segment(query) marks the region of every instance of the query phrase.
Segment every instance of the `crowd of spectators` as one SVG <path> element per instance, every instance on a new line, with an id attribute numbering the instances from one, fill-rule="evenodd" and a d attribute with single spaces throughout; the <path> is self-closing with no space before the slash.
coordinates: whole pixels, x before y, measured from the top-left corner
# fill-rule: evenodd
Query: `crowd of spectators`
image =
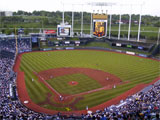
<path id="1" fill-rule="evenodd" d="M 17 40 L 18 42 L 17 43 L 18 47 L 18 51 L 19 53 L 28 52 L 32 50 L 31 47 L 31 38 L 23 38 L 19 37 Z"/>
<path id="2" fill-rule="evenodd" d="M 146 90 L 138 93 L 127 98 L 126 100 L 122 101 L 121 102 L 119 105 L 113 105 L 104 109 L 104 111 L 97 111 L 97 113 L 91 114 L 87 114 L 84 118 L 108 120 L 160 120 L 160 81 L 159 81 L 149 87 L 151 88 Z"/>
<path id="3" fill-rule="evenodd" d="M 5 42 L 9 40 L 6 38 L 0 38 L 0 51 L 3 50 L 14 52 L 16 50 L 15 45 L 15 39 L 10 39 L 9 42 Z"/>
<path id="4" fill-rule="evenodd" d="M 99 120 L 160 120 L 160 81 L 159 81 L 152 85 L 146 88 L 134 95 L 130 96 L 125 100 L 121 100 L 121 102 L 117 105 L 113 105 L 109 107 L 107 107 L 103 110 L 98 110 L 94 113 L 82 114 L 81 116 L 77 116 L 73 114 L 72 116 L 66 116 L 62 115 L 59 113 L 55 115 L 50 115 L 39 113 L 37 113 L 27 108 L 19 101 L 17 93 L 12 96 L 11 96 L 10 92 L 9 84 L 12 84 L 12 86 L 16 86 L 16 74 L 12 69 L 16 58 L 15 51 L 16 44 L 15 40 L 7 40 L 9 39 L 1 40 L 0 38 L 0 120 L 47 120 L 74 119 L 79 119 L 90 120 L 94 119 Z M 27 41 L 23 40 L 18 43 L 18 47 L 22 53 L 23 52 L 26 51 L 31 50 L 30 43 Z"/>
<path id="5" fill-rule="evenodd" d="M 16 74 L 12 69 L 15 61 L 16 51 L 16 44 L 15 39 L 0 39 L 0 77 L 0 120 L 25 120 L 42 119 L 46 119 L 44 118 L 48 116 L 44 114 L 37 113 L 29 109 L 22 105 L 18 98 L 17 92 L 15 90 L 16 94 L 12 96 L 11 96 L 9 84 L 12 84 L 12 86 L 16 86 Z M 21 49 L 22 51 L 24 47 L 25 51 L 26 49 L 26 43 L 21 42 L 19 43 L 23 43 L 20 45 Z"/>

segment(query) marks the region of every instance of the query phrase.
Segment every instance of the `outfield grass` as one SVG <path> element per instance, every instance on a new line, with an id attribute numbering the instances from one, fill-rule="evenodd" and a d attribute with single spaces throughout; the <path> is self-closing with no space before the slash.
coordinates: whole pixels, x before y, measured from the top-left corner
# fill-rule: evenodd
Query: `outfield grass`
<path id="1" fill-rule="evenodd" d="M 119 86 L 115 87 L 117 88 L 113 90 L 104 90 L 92 93 L 85 95 L 83 100 L 79 101 L 76 105 L 77 108 L 81 110 L 81 109 L 85 109 L 86 106 L 92 107 L 102 103 L 119 95 L 124 92 L 141 83 L 148 83 L 150 82 L 160 75 L 159 63 L 160 62 L 149 59 L 140 58 L 138 57 L 121 54 L 109 52 L 100 51 L 82 50 L 81 51 L 77 50 L 72 50 L 74 51 L 56 51 L 42 52 L 38 52 L 28 53 L 23 55 L 20 67 L 21 71 L 24 71 L 25 75 L 25 80 L 27 88 L 29 95 L 31 98 L 35 103 L 39 103 L 45 100 L 46 94 L 46 93 L 50 92 L 51 93 L 49 89 L 47 87 L 37 80 L 38 79 L 33 73 L 33 71 L 39 72 L 42 71 L 55 68 L 70 67 L 90 68 L 95 69 L 99 69 L 103 71 L 108 72 L 115 75 L 121 79 L 123 81 L 129 81 L 129 83 Z M 57 78 L 50 81 L 51 83 L 49 84 L 53 84 L 56 80 L 56 84 L 61 84 L 60 80 L 64 79 L 69 81 L 70 77 L 72 79 L 76 79 L 80 77 L 80 81 L 82 80 L 81 77 L 85 79 L 90 80 L 91 79 L 85 76 L 75 74 L 75 76 L 65 76 L 57 77 Z M 76 90 L 70 94 L 79 93 Z M 50 109 L 56 109 L 58 108 L 51 107 L 47 107 Z M 32 82 L 31 78 L 34 78 L 34 82 Z M 63 92 L 63 90 L 59 89 L 59 91 Z M 70 90 L 65 93 L 67 93 L 71 92 Z M 55 88 L 59 86 L 55 85 Z M 97 84 L 97 87 L 101 87 L 99 86 Z M 63 109 L 60 110 L 65 110 L 65 108 Z M 98 66 L 95 64 L 99 64 Z M 64 83 L 65 84 L 68 82 Z"/>

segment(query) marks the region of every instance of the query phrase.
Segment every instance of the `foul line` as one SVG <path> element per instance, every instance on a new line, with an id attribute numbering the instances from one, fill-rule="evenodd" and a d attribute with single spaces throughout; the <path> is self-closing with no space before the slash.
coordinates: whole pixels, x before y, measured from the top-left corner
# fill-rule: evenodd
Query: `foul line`
<path id="1" fill-rule="evenodd" d="M 59 93 L 46 82 L 43 77 L 42 77 L 36 72 L 34 72 L 46 85 L 54 92 L 59 96 L 61 96 L 61 94 Z"/>
<path id="2" fill-rule="evenodd" d="M 95 89 L 88 91 L 76 94 L 65 97 L 65 98 L 78 96 L 91 93 L 96 92 L 102 90 L 109 89 L 113 87 L 112 85 L 110 85 L 100 88 Z"/>

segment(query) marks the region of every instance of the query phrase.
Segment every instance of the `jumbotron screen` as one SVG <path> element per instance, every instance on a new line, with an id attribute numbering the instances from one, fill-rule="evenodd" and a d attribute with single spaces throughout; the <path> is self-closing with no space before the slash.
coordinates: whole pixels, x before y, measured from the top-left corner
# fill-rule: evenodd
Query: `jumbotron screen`
<path id="1" fill-rule="evenodd" d="M 70 28 L 68 27 L 59 27 L 58 30 L 58 35 L 61 36 L 70 36 Z"/>

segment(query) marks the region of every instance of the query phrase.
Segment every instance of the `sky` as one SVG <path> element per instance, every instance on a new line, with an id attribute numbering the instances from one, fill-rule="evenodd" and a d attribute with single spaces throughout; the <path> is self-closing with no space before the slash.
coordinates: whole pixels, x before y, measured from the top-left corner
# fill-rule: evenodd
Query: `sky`
<path id="1" fill-rule="evenodd" d="M 130 14 L 130 13 L 134 14 L 138 14 L 142 13 L 143 15 L 147 15 L 160 16 L 160 0 L 1 0 L 0 5 L 0 11 L 14 11 L 21 10 L 31 12 L 35 10 L 40 11 L 38 10 L 54 11 L 58 11 L 56 10 L 63 11 L 73 11 L 71 10 L 78 11 L 82 11 L 93 12 L 94 9 L 97 13 L 98 10 L 101 11 L 103 10 L 103 12 L 107 10 L 108 12 L 106 13 L 111 14 L 109 13 L 116 14 Z M 92 3 L 94 2 L 105 2 L 111 4 L 108 6 L 94 6 L 88 5 L 88 3 Z M 112 8 L 111 6 L 112 3 Z M 64 8 L 63 6 L 64 4 Z M 132 8 L 131 6 L 132 4 Z"/>

